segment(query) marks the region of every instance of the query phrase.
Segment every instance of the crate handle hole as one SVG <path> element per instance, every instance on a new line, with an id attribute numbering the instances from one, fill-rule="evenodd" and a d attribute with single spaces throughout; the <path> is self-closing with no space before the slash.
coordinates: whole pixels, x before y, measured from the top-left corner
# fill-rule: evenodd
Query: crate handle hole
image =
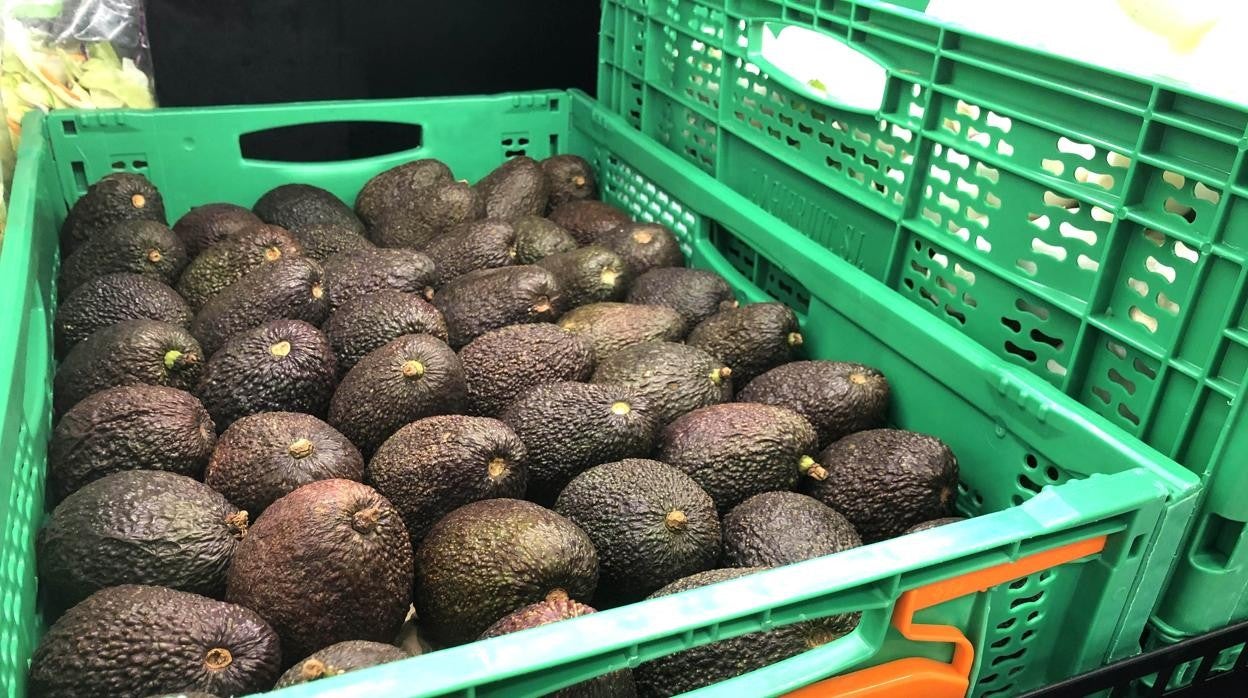
<path id="1" fill-rule="evenodd" d="M 416 124 L 381 121 L 337 121 L 331 122 L 292 125 L 244 133 L 239 136 L 240 151 L 244 159 L 275 162 L 334 162 L 365 159 L 415 150 L 423 146 L 423 126 Z"/>

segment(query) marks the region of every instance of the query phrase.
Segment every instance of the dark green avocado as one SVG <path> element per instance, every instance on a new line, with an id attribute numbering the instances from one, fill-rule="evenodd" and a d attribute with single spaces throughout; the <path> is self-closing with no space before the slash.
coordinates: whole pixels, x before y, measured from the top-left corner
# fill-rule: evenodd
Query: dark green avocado
<path id="1" fill-rule="evenodd" d="M 628 266 L 620 256 L 608 249 L 599 245 L 590 245 L 566 252 L 553 254 L 541 260 L 537 264 L 551 272 L 555 277 L 562 291 L 565 307 L 576 307 L 592 303 L 622 299 L 632 279 Z"/>
<path id="2" fill-rule="evenodd" d="M 367 458 L 392 434 L 404 425 L 424 417 L 461 412 L 465 399 L 465 381 L 462 363 L 452 349 L 439 339 L 427 334 L 412 334 L 401 336 L 364 356 L 341 380 L 332 398 L 327 421 L 351 440 Z"/>
<path id="3" fill-rule="evenodd" d="M 388 209 L 369 226 L 369 238 L 378 245 L 391 248 L 400 247 L 421 250 L 452 228 L 483 217 L 483 206 L 476 190 L 464 181 L 439 182 L 420 197 Z"/>
<path id="4" fill-rule="evenodd" d="M 565 229 L 575 237 L 580 244 L 591 244 L 599 241 L 603 236 L 620 227 L 632 223 L 632 219 L 623 211 L 609 204 L 595 200 L 578 200 L 569 201 L 554 208 L 547 218 Z"/>
<path id="5" fill-rule="evenodd" d="M 102 588 L 124 584 L 152 584 L 217 597 L 223 591 L 228 566 L 247 528 L 248 516 L 208 486 L 184 475 L 154 470 L 126 470 L 92 481 L 65 498 L 53 511 L 38 538 L 39 577 L 57 599 L 73 605 Z"/>
<path id="6" fill-rule="evenodd" d="M 566 313 L 558 320 L 558 325 L 564 329 L 585 337 L 592 343 L 596 355 L 600 360 L 623 348 L 637 344 L 654 341 L 679 342 L 685 337 L 686 326 L 682 317 L 674 310 L 660 306 L 635 305 L 630 303 L 601 302 L 581 306 Z"/>
<path id="7" fill-rule="evenodd" d="M 290 232 L 277 226 L 262 224 L 249 227 L 203 250 L 183 271 L 177 283 L 177 290 L 193 308 L 199 309 L 208 300 L 258 267 L 289 257 L 302 255 L 303 247 Z"/>
<path id="8" fill-rule="evenodd" d="M 471 503 L 452 512 L 433 526 L 417 550 L 415 607 L 422 624 L 442 645 L 457 645 L 472 641 L 506 614 L 560 592 L 569 598 L 583 601 L 591 598 L 597 585 L 598 561 L 593 545 L 583 530 L 564 517 L 530 502 L 513 499 L 493 499 Z"/>
<path id="9" fill-rule="evenodd" d="M 598 195 L 596 178 L 593 170 L 589 163 L 581 157 L 570 154 L 562 154 L 549 157 L 539 163 L 545 176 L 549 193 L 549 208 L 553 209 L 572 200 L 596 199 Z"/>
<path id="10" fill-rule="evenodd" d="M 887 421 L 891 391 L 887 379 L 876 369 L 860 364 L 829 361 L 796 361 L 773 368 L 749 382 L 737 395 L 737 401 L 769 404 L 789 408 L 806 417 L 817 431 L 821 448 L 851 433 L 882 427 Z"/>
<path id="11" fill-rule="evenodd" d="M 640 275 L 634 282 L 627 297 L 627 303 L 664 306 L 675 310 L 684 318 L 689 328 L 693 328 L 725 307 L 737 307 L 737 302 L 731 288 L 722 277 L 712 271 L 679 267 L 664 267 L 651 270 Z"/>
<path id="12" fill-rule="evenodd" d="M 358 232 L 335 223 L 310 224 L 291 232 L 304 248 L 305 255 L 321 262 L 334 254 L 350 253 L 373 248 L 374 244 Z"/>
<path id="13" fill-rule="evenodd" d="M 515 232 L 515 264 L 533 264 L 550 255 L 575 249 L 578 245 L 577 240 L 565 230 L 547 219 L 536 216 L 523 216 L 511 222 Z"/>
<path id="14" fill-rule="evenodd" d="M 521 155 L 509 159 L 478 182 L 476 188 L 483 204 L 485 217 L 501 221 L 510 221 L 522 216 L 543 214 L 546 210 L 549 198 L 548 184 L 541 166 L 531 158 Z"/>
<path id="15" fill-rule="evenodd" d="M 452 173 L 448 166 L 436 159 L 420 159 L 385 170 L 368 180 L 356 197 L 355 210 L 359 218 L 370 227 L 392 210 L 404 206 L 407 202 L 421 199 L 437 185 L 454 181 Z"/>
<path id="16" fill-rule="evenodd" d="M 796 623 L 706 644 L 642 664 L 633 671 L 639 695 L 644 698 L 667 697 L 692 691 L 766 667 L 832 641 L 851 631 L 857 625 L 858 615 L 852 614 Z M 767 568 L 733 568 L 708 570 L 677 581 L 652 594 L 650 598 L 658 598 L 762 572 Z"/>
<path id="17" fill-rule="evenodd" d="M 57 423 L 50 441 L 48 456 L 49 488 L 55 501 L 106 475 L 125 470 L 163 470 L 196 478 L 201 474 L 217 442 L 215 425 L 200 401 L 188 392 L 163 386 L 129 385 L 105 389 L 91 394 L 68 410 Z"/>
<path id="18" fill-rule="evenodd" d="M 501 416 L 526 446 L 528 457 L 529 483 L 527 499 L 552 505 L 558 495 L 572 478 L 593 466 L 622 459 L 649 456 L 659 430 L 647 402 L 625 387 L 571 382 L 562 382 L 535 387 L 519 395 Z"/>
<path id="19" fill-rule="evenodd" d="M 448 339 L 446 323 L 439 311 L 417 294 L 387 289 L 355 297 L 341 304 L 330 316 L 323 328 L 337 357 L 340 374 L 345 374 L 366 354 L 405 334 L 430 334 L 443 341 Z"/>
<path id="20" fill-rule="evenodd" d="M 279 678 L 274 688 L 278 689 L 340 675 L 361 669 L 401 660 L 409 656 L 405 651 L 393 645 L 377 642 L 355 640 L 340 642 L 320 650 L 294 665 Z"/>
<path id="21" fill-rule="evenodd" d="M 228 203 L 211 203 L 192 208 L 175 223 L 172 228 L 186 247 L 188 255 L 192 259 L 203 250 L 230 236 L 249 228 L 264 223 L 256 215 L 246 208 Z"/>
<path id="22" fill-rule="evenodd" d="M 963 516 L 951 516 L 931 520 L 920 523 L 906 530 L 905 534 L 915 533 L 932 529 L 966 520 Z"/>
<path id="23" fill-rule="evenodd" d="M 639 222 L 622 226 L 600 237 L 600 243 L 615 252 L 625 261 L 634 277 L 656 268 L 673 267 L 683 267 L 684 257 L 678 241 L 670 229 L 662 224 Z"/>
<path id="24" fill-rule="evenodd" d="M 76 344 L 97 330 L 122 321 L 134 319 L 147 319 L 188 327 L 193 315 L 191 308 L 181 296 L 166 284 L 152 277 L 131 273 L 117 273 L 98 277 L 80 286 L 58 305 L 54 325 L 57 355 L 62 357 Z"/>
<path id="25" fill-rule="evenodd" d="M 723 564 L 730 567 L 778 567 L 839 552 L 862 545 L 861 539 L 851 523 L 835 510 L 808 496 L 788 491 L 773 491 L 752 496 L 733 508 L 723 518 Z"/>
<path id="26" fill-rule="evenodd" d="M 325 284 L 331 312 L 353 298 L 383 290 L 394 290 L 428 296 L 438 279 L 437 270 L 432 260 L 422 253 L 407 249 L 368 249 L 355 252 L 333 255 L 324 262 Z"/>
<path id="27" fill-rule="evenodd" d="M 368 462 L 367 480 L 400 511 L 414 547 L 418 545 L 435 523 L 455 509 L 475 501 L 523 497 L 527 481 L 526 452 L 523 444 L 509 427 L 496 419 L 445 414 L 417 420 L 401 428 L 386 440 Z"/>
<path id="28" fill-rule="evenodd" d="M 819 463 L 829 476 L 823 481 L 803 481 L 803 490 L 844 515 L 860 533 L 864 542 L 871 543 L 901 535 L 919 523 L 953 515 L 953 505 L 957 493 L 958 471 L 957 459 L 946 444 L 934 436 L 897 429 L 875 429 L 849 435 L 835 442 L 819 455 Z"/>
<path id="29" fill-rule="evenodd" d="M 657 457 L 687 473 L 713 497 L 721 513 L 726 512 L 753 495 L 771 491 L 793 489 L 801 479 L 820 479 L 828 477 L 811 456 L 818 451 L 815 430 L 804 417 L 789 409 L 752 403 L 726 403 L 696 409 L 671 422 L 662 433 Z"/>
<path id="30" fill-rule="evenodd" d="M 518 395 L 535 386 L 563 381 L 585 381 L 592 375 L 594 364 L 593 349 L 588 340 L 546 322 L 505 327 L 482 334 L 460 350 L 459 355 L 464 368 L 467 390 L 467 408 L 470 413 L 493 417 L 502 412 Z"/>
<path id="31" fill-rule="evenodd" d="M 599 597 L 611 605 L 634 602 L 676 580 L 714 567 L 720 555 L 720 523 L 714 500 L 686 474 L 664 463 L 643 459 L 629 459 L 592 467 L 571 480 L 559 496 L 554 509 L 581 527 L 589 536 L 599 556 Z"/>
<path id="32" fill-rule="evenodd" d="M 208 300 L 198 312 L 191 325 L 191 331 L 209 355 L 221 348 L 230 337 L 277 319 L 301 320 L 319 326 L 329 314 L 324 284 L 325 274 L 319 264 L 310 259 L 299 257 L 285 257 L 256 269 Z"/>
<path id="33" fill-rule="evenodd" d="M 97 331 L 73 347 L 58 367 L 54 379 L 53 401 L 56 414 L 62 414 L 88 395 L 110 387 L 139 384 L 158 385 L 190 390 L 197 381 L 204 362 L 204 353 L 197 341 L 186 329 L 169 323 L 140 319 L 120 322 Z"/>
<path id="34" fill-rule="evenodd" d="M 252 609 L 273 626 L 280 638 L 283 653 L 290 664 L 322 648 L 347 640 L 391 641 L 398 635 L 410 605 L 413 576 L 413 557 L 405 526 L 394 507 L 371 487 L 350 480 L 334 479 L 309 482 L 273 503 L 256 520 L 236 552 L 228 574 L 226 600 Z"/>
<path id="35" fill-rule="evenodd" d="M 204 472 L 204 482 L 256 517 L 275 501 L 298 488 L 313 481 L 332 479 L 363 480 L 364 462 L 358 450 L 347 438 L 319 419 L 308 414 L 274 411 L 246 416 L 236 421 L 223 432 Z"/>
<path id="36" fill-rule="evenodd" d="M 264 194 L 254 205 L 252 210 L 263 221 L 292 231 L 314 224 L 333 224 L 360 233 L 364 233 L 364 226 L 351 210 L 335 195 L 321 188 L 306 184 L 293 183 L 278 186 Z"/>
<path id="37" fill-rule="evenodd" d="M 426 246 L 423 251 L 434 262 L 440 281 L 444 283 L 475 270 L 500 267 L 513 264 L 515 256 L 515 232 L 510 224 L 497 220 L 483 220 L 471 222 L 452 228 Z"/>
<path id="38" fill-rule="evenodd" d="M 276 320 L 231 336 L 209 360 L 194 391 L 211 415 L 219 429 L 225 429 L 242 417 L 261 412 L 281 411 L 302 412 L 320 417 L 325 415 L 336 384 L 337 364 L 328 340 L 316 327 L 300 320 Z"/>
<path id="39" fill-rule="evenodd" d="M 188 261 L 188 255 L 180 239 L 165 224 L 149 220 L 131 220 L 120 222 L 96 234 L 79 246 L 63 260 L 60 272 L 59 287 L 62 294 L 67 294 L 95 278 L 109 274 L 127 272 L 149 276 L 172 286 Z"/>
<path id="40" fill-rule="evenodd" d="M 795 314 L 786 306 L 780 303 L 770 302 L 723 309 L 693 328 L 685 340 L 689 345 L 701 348 L 722 361 L 732 369 L 739 384 L 744 384 L 767 370 L 794 359 L 803 342 Z"/>
<path id="41" fill-rule="evenodd" d="M 281 650 L 275 630 L 252 610 L 197 595 L 155 586 L 123 585 L 99 591 L 61 616 L 42 637 L 31 661 L 28 688 L 30 698 L 79 698 L 83 696 L 143 696 L 173 692 L 202 693 L 221 696 L 244 695 L 268 690 L 281 672 Z M 84 692 L 84 680 L 90 687 Z"/>
<path id="42" fill-rule="evenodd" d="M 509 325 L 542 322 L 553 322 L 560 314 L 563 306 L 562 293 L 557 281 L 550 272 L 538 266 L 522 265 L 483 270 L 468 273 L 444 285 L 434 297 L 433 303 L 446 320 L 451 347 L 461 347 L 488 331 Z"/>
<path id="43" fill-rule="evenodd" d="M 657 423 L 662 426 L 695 409 L 727 401 L 732 398 L 732 371 L 704 351 L 680 343 L 655 341 L 632 345 L 616 351 L 598 362 L 591 382 L 625 386 L 647 402 Z"/>
<path id="44" fill-rule="evenodd" d="M 73 204 L 61 229 L 61 244 L 63 252 L 70 252 L 119 222 L 127 220 L 148 220 L 164 224 L 167 220 L 162 195 L 144 175 L 128 173 L 113 173 L 103 177 L 88 188 L 87 192 Z"/>

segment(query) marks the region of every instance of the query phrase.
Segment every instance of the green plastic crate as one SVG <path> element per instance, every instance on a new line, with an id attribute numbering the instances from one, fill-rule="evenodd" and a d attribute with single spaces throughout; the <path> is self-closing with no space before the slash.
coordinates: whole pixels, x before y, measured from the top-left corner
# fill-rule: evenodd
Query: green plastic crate
<path id="1" fill-rule="evenodd" d="M 517 150 L 538 158 L 559 152 L 579 153 L 595 163 L 606 198 L 643 219 L 664 221 L 678 233 L 694 265 L 723 273 L 744 301 L 781 299 L 799 314 L 811 356 L 861 361 L 883 369 L 895 386 L 894 423 L 942 436 L 960 457 L 964 484 L 957 504 L 972 520 L 711 587 L 291 689 L 282 695 L 535 696 L 589 677 L 712 640 L 819 616 L 862 610 L 862 626 L 841 640 L 701 693 L 716 696 L 776 695 L 833 674 L 918 656 L 949 663 L 952 644 L 908 641 L 890 625 L 897 602 L 912 591 L 1104 536 L 1104 549 L 1049 569 L 1013 572 L 916 614 L 917 622 L 952 625 L 974 646 L 974 663 L 967 668 L 971 696 L 1010 695 L 1134 653 L 1181 535 L 1194 509 L 1199 484 L 1192 474 L 1069 399 L 1051 385 L 1004 362 L 654 142 L 581 92 L 544 92 L 498 96 L 205 109 L 66 113 L 30 117 L 26 129 L 6 239 L 0 251 L 0 366 L 11 367 L 0 382 L 4 419 L 0 450 L 0 508 L 4 535 L 0 551 L 0 685 L 9 696 L 23 696 L 25 666 L 44 624 L 37 599 L 33 542 L 41 517 L 53 357 L 49 351 L 59 224 L 87 184 L 114 170 L 142 171 L 161 188 L 172 219 L 201 202 L 224 200 L 249 205 L 274 184 L 300 180 L 325 187 L 349 201 L 372 174 L 415 157 L 441 157 L 463 178 L 477 179 Z M 348 162 L 295 164 L 244 159 L 239 144 L 240 135 L 280 127 L 336 121 L 379 121 L 421 125 L 422 145 L 416 150 Z"/>
<path id="2" fill-rule="evenodd" d="M 1243 409 L 1248 361 L 1248 107 L 1226 104 L 1162 82 L 1122 75 L 960 30 L 918 12 L 869 0 L 604 0 L 599 95 L 608 106 L 670 150 L 1013 364 L 1024 367 L 1193 471 L 1207 483 L 1206 494 L 1155 617 L 1163 635 L 1180 637 L 1205 632 L 1248 616 L 1248 438 L 1248 413 Z M 796 26 L 816 30 L 875 60 L 888 71 L 880 109 L 863 111 L 843 108 L 810 85 L 759 62 L 767 27 Z"/>

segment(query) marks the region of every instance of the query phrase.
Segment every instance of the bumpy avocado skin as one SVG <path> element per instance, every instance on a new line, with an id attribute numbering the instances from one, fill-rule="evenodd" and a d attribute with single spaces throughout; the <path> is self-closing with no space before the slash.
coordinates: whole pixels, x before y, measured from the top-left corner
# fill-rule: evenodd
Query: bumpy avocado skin
<path id="1" fill-rule="evenodd" d="M 40 577 L 59 601 L 75 604 L 102 588 L 124 584 L 158 585 L 215 597 L 223 592 L 227 569 L 247 526 L 247 517 L 215 490 L 189 477 L 163 471 L 131 470 L 108 475 L 77 490 L 55 508 L 41 532 L 38 541 Z"/>
<path id="2" fill-rule="evenodd" d="M 335 676 L 361 669 L 406 659 L 409 655 L 398 647 L 384 643 L 368 641 L 344 641 L 319 650 L 296 664 L 284 673 L 278 680 L 275 689 L 306 683 L 317 679 Z"/>
<path id="3" fill-rule="evenodd" d="M 369 225 L 369 237 L 379 246 L 390 248 L 408 248 L 421 250 L 452 228 L 483 217 L 483 203 L 476 190 L 465 182 L 452 181 L 437 183 L 419 198 L 386 210 Z"/>
<path id="4" fill-rule="evenodd" d="M 306 226 L 291 232 L 304 248 L 304 255 L 322 261 L 336 254 L 357 252 L 363 250 L 372 249 L 376 246 L 361 234 L 355 231 L 337 224 L 327 223 Z"/>
<path id="5" fill-rule="evenodd" d="M 813 458 L 817 444 L 814 429 L 805 418 L 788 409 L 752 403 L 728 403 L 704 407 L 690 412 L 669 424 L 662 434 L 658 457 L 688 474 L 712 496 L 721 512 L 726 512 L 751 496 L 769 491 L 793 489 L 804 474 L 818 475 Z"/>
<path id="6" fill-rule="evenodd" d="M 131 385 L 105 389 L 90 395 L 72 407 L 57 423 L 50 441 L 48 458 L 49 486 L 55 501 L 106 475 L 125 470 L 162 470 L 199 478 L 217 442 L 215 425 L 200 401 L 189 392 L 163 386 Z"/>
<path id="7" fill-rule="evenodd" d="M 463 367 L 459 358 L 449 346 L 431 335 L 402 335 L 363 357 L 341 380 L 330 403 L 328 422 L 351 440 L 367 458 L 392 434 L 404 425 L 424 417 L 461 412 L 465 399 L 465 383 Z"/>
<path id="8" fill-rule="evenodd" d="M 598 241 L 616 228 L 632 223 L 632 219 L 623 211 L 609 204 L 595 200 L 573 200 L 554 208 L 548 215 L 549 219 L 569 232 L 582 244 L 591 244 Z"/>
<path id="9" fill-rule="evenodd" d="M 861 364 L 829 361 L 795 361 L 774 368 L 753 379 L 738 392 L 737 401 L 763 403 L 789 408 L 806 417 L 816 429 L 821 447 L 825 447 L 848 434 L 884 426 L 887 420 L 892 390 L 885 376 L 876 369 Z"/>
<path id="10" fill-rule="evenodd" d="M 58 619 L 40 641 L 31 663 L 28 687 L 31 698 L 78 698 L 82 696 L 144 696 L 182 691 L 222 696 L 243 695 L 268 690 L 281 672 L 281 650 L 276 632 L 259 615 L 243 607 L 157 586 L 122 585 L 97 592 Z"/>
<path id="11" fill-rule="evenodd" d="M 284 656 L 291 662 L 337 642 L 349 640 L 391 641 L 397 636 L 409 607 L 413 572 L 412 550 L 400 515 L 387 500 L 372 488 L 351 480 L 335 479 L 312 482 L 277 500 L 255 521 L 236 553 L 229 571 L 226 599 L 252 609 L 271 624 L 281 639 Z"/>
<path id="12" fill-rule="evenodd" d="M 195 308 L 200 308 L 209 299 L 260 266 L 277 261 L 285 257 L 302 255 L 304 247 L 291 233 L 280 227 L 262 224 L 250 227 L 223 240 L 202 251 L 183 271 L 177 285 L 178 292 Z"/>
<path id="13" fill-rule="evenodd" d="M 764 372 L 796 358 L 803 341 L 795 314 L 786 306 L 775 302 L 750 304 L 745 306 L 724 309 L 694 327 L 686 340 L 688 344 L 701 348 L 722 361 L 733 370 L 735 379 L 742 385 Z"/>
<path id="14" fill-rule="evenodd" d="M 815 499 L 795 492 L 775 491 L 752 496 L 732 509 L 723 519 L 723 564 L 729 567 L 773 567 L 787 565 L 860 546 L 863 542 L 852 524 L 839 513 Z"/>
<path id="15" fill-rule="evenodd" d="M 557 253 L 540 260 L 537 264 L 553 273 L 563 291 L 565 307 L 573 307 L 598 302 L 622 299 L 632 279 L 629 267 L 619 255 L 600 245 L 590 245 L 565 252 Z"/>
<path id="16" fill-rule="evenodd" d="M 510 221 L 525 215 L 540 215 L 546 211 L 549 197 L 548 183 L 540 165 L 534 160 L 526 156 L 518 156 L 510 159 L 498 167 L 477 183 L 476 188 L 482 200 L 486 217 L 503 221 Z"/>
<path id="17" fill-rule="evenodd" d="M 134 319 L 148 319 L 188 327 L 193 317 L 192 309 L 182 297 L 166 284 L 157 279 L 139 274 L 122 272 L 98 277 L 82 285 L 61 301 L 57 309 L 54 325 L 57 355 L 61 358 L 76 344 L 97 330 L 122 321 Z"/>
<path id="18" fill-rule="evenodd" d="M 263 222 L 248 209 L 234 204 L 226 203 L 211 203 L 192 208 L 171 227 L 183 242 L 190 257 L 193 258 L 203 250 L 232 235 L 252 226 L 263 225 Z"/>
<path id="19" fill-rule="evenodd" d="M 442 284 L 472 271 L 507 266 L 515 262 L 515 232 L 511 225 L 503 221 L 491 219 L 466 223 L 451 229 L 425 247 L 422 251 L 433 260 Z"/>
<path id="20" fill-rule="evenodd" d="M 53 403 L 58 416 L 90 394 L 110 387 L 139 384 L 162 385 L 190 391 L 197 381 L 204 362 L 204 351 L 189 331 L 176 325 L 149 320 L 139 319 L 125 321 L 100 329 L 75 346 L 60 364 L 54 377 Z"/>
<path id="21" fill-rule="evenodd" d="M 459 277 L 443 286 L 434 297 L 433 303 L 443 315 L 447 323 L 450 346 L 459 348 L 488 331 L 510 325 L 553 321 L 561 314 L 563 307 L 562 292 L 555 277 L 548 270 L 532 265 L 522 265 L 475 271 Z"/>
<path id="22" fill-rule="evenodd" d="M 901 535 L 919 523 L 952 515 L 957 491 L 958 471 L 957 459 L 946 444 L 934 436 L 896 429 L 875 429 L 849 435 L 833 443 L 818 456 L 819 463 L 828 473 L 826 480 L 802 482 L 804 491 L 845 515 L 855 526 L 867 544 Z"/>
<path id="23" fill-rule="evenodd" d="M 516 234 L 515 243 L 516 256 L 514 264 L 533 264 L 550 255 L 575 249 L 578 245 L 576 239 L 564 229 L 547 219 L 536 216 L 523 216 L 511 222 Z"/>
<path id="24" fill-rule="evenodd" d="M 665 425 L 694 409 L 727 401 L 732 398 L 732 376 L 718 360 L 700 349 L 677 343 L 656 341 L 633 345 L 619 350 L 599 361 L 592 379 L 592 383 L 621 385 L 631 389 L 634 393 L 648 402 L 658 424 Z"/>
<path id="25" fill-rule="evenodd" d="M 333 194 L 321 188 L 306 184 L 293 183 L 278 186 L 264 194 L 253 206 L 253 212 L 264 221 L 293 231 L 306 226 L 327 223 L 332 223 L 362 233 L 364 229 L 363 224 L 345 204 Z"/>
<path id="26" fill-rule="evenodd" d="M 673 309 L 660 306 L 635 305 L 630 303 L 601 302 L 583 305 L 568 312 L 559 319 L 558 325 L 564 329 L 587 337 L 593 345 L 596 356 L 600 360 L 625 347 L 652 341 L 681 342 L 686 332 L 685 320 Z"/>
<path id="27" fill-rule="evenodd" d="M 404 206 L 406 202 L 420 200 L 427 192 L 438 184 L 452 182 L 453 178 L 450 168 L 441 161 L 429 158 L 412 161 L 386 170 L 372 177 L 362 188 L 355 201 L 355 210 L 359 218 L 370 227 L 388 212 Z"/>
<path id="28" fill-rule="evenodd" d="M 674 309 L 684 317 L 688 327 L 692 329 L 724 307 L 735 307 L 737 303 L 731 288 L 723 278 L 711 271 L 678 267 L 662 267 L 643 273 L 634 281 L 627 298 L 627 303 L 662 306 Z"/>
<path id="29" fill-rule="evenodd" d="M 633 275 L 638 276 L 655 268 L 674 267 L 683 267 L 684 257 L 677 239 L 670 229 L 661 224 L 638 222 L 622 226 L 600 238 L 601 243 L 618 254 L 628 265 Z"/>
<path id="30" fill-rule="evenodd" d="M 562 154 L 549 157 L 541 162 L 541 167 L 546 179 L 549 191 L 549 208 L 552 209 L 569 201 L 577 200 L 594 199 L 598 198 L 598 191 L 596 177 L 591 165 L 581 157 L 570 154 Z"/>
<path id="31" fill-rule="evenodd" d="M 523 497 L 527 481 L 527 454 L 523 443 L 509 427 L 496 419 L 456 415 L 444 415 L 417 420 L 401 428 L 381 445 L 368 463 L 367 478 L 401 513 L 414 547 L 418 545 L 435 523 L 455 509 L 472 502 L 490 499 Z"/>
<path id="32" fill-rule="evenodd" d="M 180 239 L 163 223 L 148 220 L 130 220 L 120 222 L 94 235 L 64 258 L 59 275 L 59 286 L 61 294 L 67 294 L 93 279 L 108 274 L 127 272 L 149 276 L 170 285 L 174 283 L 189 260 L 186 250 Z"/>
<path id="33" fill-rule="evenodd" d="M 966 520 L 966 518 L 961 516 L 951 516 L 925 521 L 916 525 L 905 531 L 905 534 L 916 533 L 932 529 Z"/>
<path id="34" fill-rule="evenodd" d="M 583 601 L 592 597 L 597 584 L 598 558 L 586 533 L 566 518 L 530 502 L 513 499 L 492 499 L 469 504 L 448 514 L 431 529 L 417 551 L 416 607 L 418 616 L 434 638 L 444 644 L 455 645 L 473 641 L 492 624 L 518 608 L 542 600 L 558 590 L 570 598 Z"/>
<path id="35" fill-rule="evenodd" d="M 564 381 L 585 381 L 591 376 L 594 368 L 594 348 L 582 337 L 550 324 L 538 323 L 505 327 L 482 334 L 460 350 L 460 358 L 463 363 L 467 385 L 468 409 L 473 414 L 497 416 L 522 393 L 539 385 Z"/>
<path id="36" fill-rule="evenodd" d="M 339 306 L 322 327 L 337 357 L 340 374 L 345 374 L 366 354 L 405 334 L 430 334 L 445 342 L 448 338 L 446 323 L 440 312 L 417 294 L 387 289 L 353 298 Z"/>
<path id="37" fill-rule="evenodd" d="M 325 288 L 328 298 L 330 310 L 334 310 L 353 298 L 383 290 L 395 290 L 426 295 L 437 282 L 437 270 L 432 260 L 424 254 L 408 249 L 375 249 L 333 255 L 324 262 Z"/>
<path id="38" fill-rule="evenodd" d="M 127 173 L 113 173 L 103 177 L 88 188 L 87 193 L 80 197 L 71 208 L 61 229 L 61 245 L 64 252 L 69 253 L 89 240 L 119 222 L 127 220 L 149 220 L 164 224 L 167 220 L 162 196 L 153 184 L 142 175 Z"/>
<path id="39" fill-rule="evenodd" d="M 193 320 L 191 330 L 209 356 L 219 350 L 231 336 L 279 319 L 299 320 L 319 326 L 329 314 L 324 284 L 324 273 L 320 265 L 311 259 L 290 256 L 256 269 L 208 300 Z"/>

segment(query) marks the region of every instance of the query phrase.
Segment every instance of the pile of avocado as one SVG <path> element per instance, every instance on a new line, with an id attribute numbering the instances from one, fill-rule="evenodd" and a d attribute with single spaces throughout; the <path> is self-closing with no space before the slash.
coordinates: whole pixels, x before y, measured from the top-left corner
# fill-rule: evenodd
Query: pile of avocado
<path id="1" fill-rule="evenodd" d="M 50 513 L 37 541 L 40 585 L 51 626 L 35 652 L 29 675 L 30 696 L 238 695 L 269 690 L 563 620 L 822 556 L 952 521 L 958 462 L 940 438 L 889 427 L 891 384 L 869 365 L 803 358 L 803 336 L 794 312 L 780 303 L 739 305 L 727 281 L 712 272 L 688 268 L 673 231 L 600 201 L 593 167 L 579 156 L 561 154 L 541 161 L 514 156 L 475 184 L 457 179 L 443 162 L 422 158 L 369 179 L 351 207 L 326 190 L 300 182 L 277 186 L 248 209 L 224 202 L 199 205 L 168 228 L 161 192 L 140 174 L 111 174 L 89 187 L 64 222 L 55 333 L 54 428 L 48 464 Z M 560 690 L 558 696 L 669 696 L 739 675 L 843 636 L 858 620 L 847 614 L 701 646 Z"/>

